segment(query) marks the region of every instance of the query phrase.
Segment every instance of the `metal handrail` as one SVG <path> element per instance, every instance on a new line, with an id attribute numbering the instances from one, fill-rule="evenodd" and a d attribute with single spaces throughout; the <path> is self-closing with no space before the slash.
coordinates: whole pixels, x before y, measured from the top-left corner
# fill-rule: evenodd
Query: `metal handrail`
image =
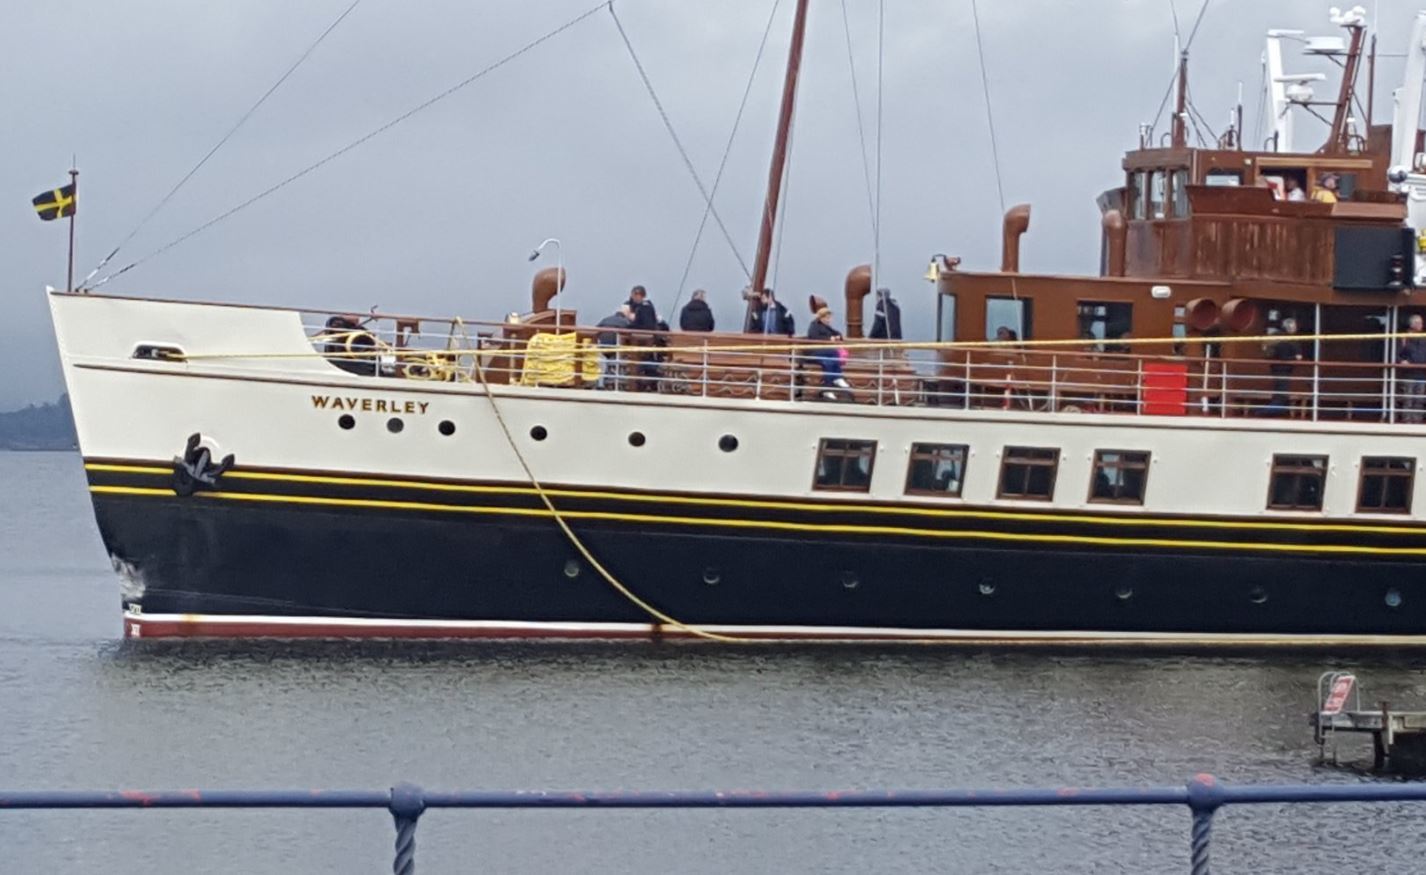
<path id="1" fill-rule="evenodd" d="M 424 812 L 433 808 L 510 809 L 881 808 L 926 807 L 930 808 L 1163 805 L 1187 805 L 1192 815 L 1189 871 L 1194 875 L 1209 875 L 1212 818 L 1219 808 L 1230 805 L 1359 802 L 1426 802 L 1426 783 L 1227 785 L 1200 773 L 1182 787 L 1102 788 L 871 790 L 845 791 L 594 791 L 590 792 L 470 790 L 428 791 L 411 784 L 399 784 L 386 791 L 354 790 L 0 791 L 0 812 L 16 810 L 154 808 L 296 808 L 387 809 L 393 816 L 396 832 L 393 875 L 415 875 L 415 825 Z"/>

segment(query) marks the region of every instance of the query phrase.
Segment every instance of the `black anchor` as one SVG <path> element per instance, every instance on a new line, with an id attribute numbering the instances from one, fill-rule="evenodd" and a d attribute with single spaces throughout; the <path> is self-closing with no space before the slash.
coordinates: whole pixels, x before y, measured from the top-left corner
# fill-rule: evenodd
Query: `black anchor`
<path id="1" fill-rule="evenodd" d="M 219 478 L 235 465 L 235 455 L 229 454 L 216 464 L 212 463 L 211 452 L 207 447 L 199 446 L 202 438 L 201 433 L 195 433 L 188 438 L 183 456 L 174 458 L 173 490 L 180 496 L 187 497 L 204 488 L 212 489 L 217 487 Z"/>

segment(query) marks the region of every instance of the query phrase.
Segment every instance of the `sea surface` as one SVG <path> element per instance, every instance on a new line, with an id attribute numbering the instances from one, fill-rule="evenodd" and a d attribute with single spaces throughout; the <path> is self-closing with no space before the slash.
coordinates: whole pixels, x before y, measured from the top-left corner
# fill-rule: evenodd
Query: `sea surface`
<path id="1" fill-rule="evenodd" d="M 0 789 L 387 787 L 404 780 L 435 788 L 643 789 L 1004 787 L 1177 784 L 1204 770 L 1232 782 L 1351 782 L 1378 780 L 1358 768 L 1319 767 L 1308 721 L 1317 673 L 1333 665 L 1356 668 L 1372 697 L 1426 709 L 1426 656 L 1346 654 L 1159 655 L 870 647 L 742 647 L 700 644 L 506 644 L 121 642 L 117 581 L 97 536 L 77 454 L 0 453 Z M 1187 872 L 1189 813 L 1177 808 L 1046 810 L 717 811 L 433 811 L 418 829 L 418 871 L 427 873 L 652 872 Z M 269 873 L 390 872 L 393 829 L 385 811 L 232 811 L 0 812 L 0 873 Z M 1216 818 L 1213 858 L 1218 873 L 1279 873 L 1334 870 L 1419 871 L 1426 847 L 1426 804 L 1231 808 Z M 1349 740 L 1341 748 L 1345 760 L 1368 759 L 1369 743 Z"/>

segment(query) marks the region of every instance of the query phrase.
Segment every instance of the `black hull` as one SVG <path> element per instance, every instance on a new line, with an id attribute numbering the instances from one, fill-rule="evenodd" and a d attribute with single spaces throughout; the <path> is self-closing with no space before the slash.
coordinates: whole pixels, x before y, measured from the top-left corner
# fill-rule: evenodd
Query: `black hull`
<path id="1" fill-rule="evenodd" d="M 1416 636 L 1426 633 L 1426 582 L 1419 534 L 1376 527 L 1203 528 L 1188 522 L 1125 527 L 1121 522 L 1022 514 L 922 519 L 895 509 L 727 500 L 706 505 L 687 497 L 585 492 L 553 498 L 591 553 L 636 594 L 681 623 L 724 629 L 783 629 L 789 637 L 825 630 L 910 633 L 1067 634 L 1106 638 L 1163 635 L 1185 641 L 1222 636 Z M 447 621 L 426 627 L 435 635 L 474 621 L 518 635 L 546 624 L 596 635 L 602 627 L 647 629 L 652 617 L 600 577 L 543 510 L 537 495 L 515 486 L 422 484 L 256 473 L 225 476 L 221 490 L 179 498 L 160 468 L 93 465 L 90 476 L 99 526 L 109 551 L 143 587 L 128 607 L 144 616 L 381 619 L 398 624 L 369 627 L 387 632 L 407 621 Z M 232 626 L 225 635 L 254 631 L 250 624 Z"/>

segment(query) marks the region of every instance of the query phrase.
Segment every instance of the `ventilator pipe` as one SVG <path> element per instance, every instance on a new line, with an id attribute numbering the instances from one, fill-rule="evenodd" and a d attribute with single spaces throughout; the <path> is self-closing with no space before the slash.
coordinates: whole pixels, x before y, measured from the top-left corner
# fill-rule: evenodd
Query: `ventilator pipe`
<path id="1" fill-rule="evenodd" d="M 1220 313 L 1219 320 L 1222 326 L 1229 331 L 1236 333 L 1248 332 L 1258 322 L 1260 309 L 1257 302 L 1250 299 L 1234 298 L 1227 301 L 1223 306 Z"/>
<path id="2" fill-rule="evenodd" d="M 1196 298 L 1188 301 L 1185 305 L 1185 324 L 1194 331 L 1203 332 L 1210 330 L 1219 322 L 1219 306 L 1212 298 Z"/>
<path id="3" fill-rule="evenodd" d="M 872 270 L 870 264 L 861 264 L 851 269 L 846 276 L 845 289 L 846 315 L 845 313 L 846 338 L 863 338 L 863 299 L 870 293 Z"/>
<path id="4" fill-rule="evenodd" d="M 551 300 L 564 288 L 567 280 L 567 275 L 561 268 L 553 267 L 548 267 L 540 270 L 534 275 L 532 282 L 532 310 L 537 313 L 550 309 L 549 305 Z"/>
<path id="5" fill-rule="evenodd" d="M 1029 204 L 1020 204 L 1011 207 L 1005 214 L 1003 228 L 1002 273 L 1018 273 L 1020 261 L 1020 238 L 1029 228 L 1031 208 Z"/>
<path id="6" fill-rule="evenodd" d="M 1111 209 L 1104 212 L 1101 222 L 1106 246 L 1106 276 L 1121 277 L 1126 274 L 1126 257 L 1127 225 L 1122 212 L 1116 209 Z"/>

